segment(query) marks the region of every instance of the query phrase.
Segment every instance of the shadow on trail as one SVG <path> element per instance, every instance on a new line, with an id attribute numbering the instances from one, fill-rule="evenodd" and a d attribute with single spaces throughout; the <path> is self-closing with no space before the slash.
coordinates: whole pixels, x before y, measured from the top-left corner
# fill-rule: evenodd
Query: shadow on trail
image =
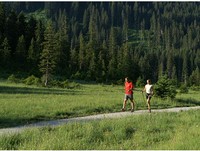
<path id="1" fill-rule="evenodd" d="M 40 115 L 36 115 L 33 117 L 28 118 L 18 117 L 12 118 L 6 117 L 8 118 L 2 117 L 0 117 L 0 129 L 3 128 L 7 128 L 12 127 L 21 126 L 34 123 L 46 121 L 56 120 L 60 119 L 64 119 L 74 117 L 78 117 L 78 114 L 75 112 L 56 112 L 55 115 L 51 116 Z"/>
<path id="2" fill-rule="evenodd" d="M 191 105 L 200 106 L 200 101 L 193 99 L 189 98 L 187 99 L 176 99 L 176 102 L 186 105 L 191 106 Z"/>
<path id="3" fill-rule="evenodd" d="M 11 118 L 13 119 L 9 118 L 6 118 L 0 117 L 0 122 L 1 120 L 0 125 L 0 129 L 3 128 L 13 127 L 26 124 L 28 123 L 28 120 L 27 119 L 19 118 L 15 119 L 17 118 Z"/>
<path id="4" fill-rule="evenodd" d="M 12 94 L 52 94 L 65 95 L 69 94 L 74 95 L 72 94 L 77 95 L 78 91 L 79 92 L 78 90 L 64 89 L 63 90 L 59 89 L 42 88 L 34 88 L 24 87 L 4 86 L 0 86 L 0 95 L 1 93 Z"/>

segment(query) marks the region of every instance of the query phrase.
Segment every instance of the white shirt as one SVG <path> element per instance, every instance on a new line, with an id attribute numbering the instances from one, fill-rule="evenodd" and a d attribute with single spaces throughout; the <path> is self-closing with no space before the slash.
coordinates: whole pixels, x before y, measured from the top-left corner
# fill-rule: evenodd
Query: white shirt
<path id="1" fill-rule="evenodd" d="M 145 87 L 146 93 L 151 94 L 152 92 L 152 86 L 154 85 L 146 84 Z"/>

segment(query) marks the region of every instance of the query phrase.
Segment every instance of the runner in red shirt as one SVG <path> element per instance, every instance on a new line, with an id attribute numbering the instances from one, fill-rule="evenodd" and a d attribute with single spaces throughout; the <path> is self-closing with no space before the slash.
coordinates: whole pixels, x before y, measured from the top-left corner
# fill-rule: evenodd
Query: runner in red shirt
<path id="1" fill-rule="evenodd" d="M 125 95 L 123 105 L 122 111 L 125 111 L 126 109 L 126 103 L 128 99 L 131 101 L 131 112 L 134 112 L 134 106 L 133 91 L 134 85 L 133 84 L 129 79 L 127 76 L 125 79 Z"/>

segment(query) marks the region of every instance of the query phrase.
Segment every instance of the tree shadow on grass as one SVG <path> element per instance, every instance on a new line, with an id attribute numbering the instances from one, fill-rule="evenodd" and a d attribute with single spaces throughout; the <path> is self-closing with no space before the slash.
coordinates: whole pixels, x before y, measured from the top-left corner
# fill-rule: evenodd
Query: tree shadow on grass
<path id="1" fill-rule="evenodd" d="M 0 122 L 1 120 L 0 125 L 0 130 L 2 128 L 15 127 L 21 125 L 28 124 L 28 120 L 26 119 L 20 118 L 16 118 L 18 119 L 14 118 L 10 119 L 11 118 L 6 118 L 0 117 Z"/>
<path id="2" fill-rule="evenodd" d="M 3 128 L 16 127 L 25 125 L 39 122 L 46 121 L 61 119 L 65 119 L 71 117 L 77 116 L 75 112 L 58 112 L 56 113 L 55 114 L 55 115 L 51 117 L 52 116 L 38 115 L 33 116 L 35 117 L 27 118 L 23 118 L 19 117 L 13 118 L 8 118 L 0 117 L 0 129 Z"/>
<path id="3" fill-rule="evenodd" d="M 58 89 L 42 88 L 34 88 L 24 87 L 4 86 L 0 86 L 0 93 L 11 94 L 54 94 L 65 95 L 70 94 L 74 95 L 72 94 L 76 95 L 79 91 L 77 90 L 62 89 L 64 90 Z"/>
<path id="4" fill-rule="evenodd" d="M 175 101 L 184 105 L 185 105 L 192 106 L 190 105 L 200 106 L 200 101 L 194 99 L 188 98 L 186 99 L 176 99 Z"/>

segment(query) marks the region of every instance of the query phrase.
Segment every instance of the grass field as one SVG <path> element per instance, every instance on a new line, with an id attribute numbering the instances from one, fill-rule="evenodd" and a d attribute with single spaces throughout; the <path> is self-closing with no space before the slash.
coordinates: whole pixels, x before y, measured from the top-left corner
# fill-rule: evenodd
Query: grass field
<path id="1" fill-rule="evenodd" d="M 117 112 L 121 111 L 124 94 L 123 86 L 119 86 L 98 84 L 81 84 L 80 88 L 74 89 L 48 88 L 28 86 L 21 84 L 13 84 L 0 81 L 0 86 L 0 124 L 0 128 L 10 127 L 18 125 L 21 125 L 38 121 L 42 121 L 54 119 L 66 118 L 82 116 L 102 113 Z M 193 106 L 200 105 L 200 100 L 197 100 L 200 96 L 199 92 L 191 91 L 187 94 L 178 94 L 176 100 L 173 101 L 169 100 L 161 100 L 157 98 L 153 97 L 151 105 L 153 109 L 162 108 L 169 108 L 177 106 Z M 136 91 L 135 90 L 134 95 L 136 106 L 136 110 L 146 109 L 147 108 L 141 91 Z M 130 108 L 130 104 L 127 104 L 127 107 Z M 142 90 L 138 88 L 137 88 L 137 90 Z"/>
<path id="2" fill-rule="evenodd" d="M 4 136 L 0 137 L 0 149 L 5 150 L 25 150 L 44 150 L 42 149 L 51 150 L 157 150 L 155 149 L 164 150 L 198 150 L 200 147 L 199 139 L 200 141 L 200 133 L 199 129 L 200 125 L 200 117 L 199 119 L 200 110 L 191 110 L 191 111 L 175 113 L 156 113 L 148 114 L 131 116 L 126 118 L 112 119 L 107 119 L 99 121 L 88 122 L 84 123 L 71 123 L 64 125 L 56 127 L 45 127 L 36 129 L 36 128 L 25 131 L 19 134 L 15 134 L 8 136 Z"/>

